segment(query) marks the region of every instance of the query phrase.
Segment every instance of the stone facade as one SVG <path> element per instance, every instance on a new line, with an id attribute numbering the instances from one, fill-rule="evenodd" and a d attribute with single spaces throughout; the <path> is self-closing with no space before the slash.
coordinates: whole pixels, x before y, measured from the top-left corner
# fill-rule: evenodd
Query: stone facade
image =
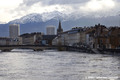
<path id="1" fill-rule="evenodd" d="M 23 34 L 20 36 L 22 39 L 22 44 L 25 45 L 41 45 L 42 35 L 42 33 L 32 33 L 30 34 L 26 33 L 28 34 Z"/>

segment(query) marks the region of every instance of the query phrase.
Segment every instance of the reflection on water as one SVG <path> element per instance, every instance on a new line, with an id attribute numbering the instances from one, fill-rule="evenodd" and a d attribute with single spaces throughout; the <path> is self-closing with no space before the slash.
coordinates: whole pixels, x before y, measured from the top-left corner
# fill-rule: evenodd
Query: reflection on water
<path id="1" fill-rule="evenodd" d="M 92 54 L 73 52 L 60 52 L 51 50 L 47 51 L 49 50 L 39 52 L 35 52 L 32 50 L 24 50 L 20 49 L 22 50 L 14 50 L 11 52 L 1 52 L 0 55 L 0 80 L 86 80 L 86 77 L 119 77 L 120 75 L 120 57 L 118 56 L 105 55 L 97 54 Z M 90 79 L 93 80 L 98 80 L 96 79 Z M 114 78 L 113 80 L 115 80 Z"/>

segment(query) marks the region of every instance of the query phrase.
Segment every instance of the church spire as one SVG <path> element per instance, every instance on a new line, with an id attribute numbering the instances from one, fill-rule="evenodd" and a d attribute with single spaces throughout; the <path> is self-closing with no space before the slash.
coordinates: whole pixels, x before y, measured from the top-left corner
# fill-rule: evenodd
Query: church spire
<path id="1" fill-rule="evenodd" d="M 59 29 L 61 29 L 61 21 L 59 19 Z"/>
<path id="2" fill-rule="evenodd" d="M 59 26 L 58 24 L 57 34 L 59 34 L 63 32 L 62 26 L 61 25 L 61 21 L 59 19 Z"/>

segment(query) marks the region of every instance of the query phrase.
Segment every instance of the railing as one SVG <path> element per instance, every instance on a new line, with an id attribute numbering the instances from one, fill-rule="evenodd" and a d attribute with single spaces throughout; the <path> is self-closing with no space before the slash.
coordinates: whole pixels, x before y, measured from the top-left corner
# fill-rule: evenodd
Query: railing
<path id="1" fill-rule="evenodd" d="M 41 50 L 48 49 L 56 49 L 64 51 L 73 51 L 86 52 L 91 52 L 91 49 L 87 47 L 86 48 L 84 47 L 68 46 L 62 45 L 58 46 L 52 45 L 53 46 L 47 45 L 0 45 L 0 49 L 4 51 L 5 50 L 9 49 L 9 50 L 18 48 L 25 49 L 32 49 L 37 51 L 38 50 L 43 49 Z"/>
<path id="2" fill-rule="evenodd" d="M 103 52 L 106 51 L 106 52 L 110 52 L 115 53 L 113 52 L 117 53 L 120 53 L 120 49 L 100 49 L 102 50 L 98 49 L 99 50 Z"/>
<path id="3" fill-rule="evenodd" d="M 44 45 L 0 45 L 0 47 L 56 47 L 58 46 L 54 46 Z"/>

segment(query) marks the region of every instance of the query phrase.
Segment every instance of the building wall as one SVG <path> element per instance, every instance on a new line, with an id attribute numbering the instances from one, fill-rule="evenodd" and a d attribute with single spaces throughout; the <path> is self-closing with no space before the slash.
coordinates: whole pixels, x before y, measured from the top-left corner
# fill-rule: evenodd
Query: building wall
<path id="1" fill-rule="evenodd" d="M 9 36 L 10 38 L 14 38 L 14 39 L 18 37 L 20 35 L 20 31 L 19 26 L 18 24 L 11 24 L 9 27 Z"/>
<path id="2" fill-rule="evenodd" d="M 120 47 L 120 34 L 118 38 L 119 44 L 119 49 Z"/>
<path id="3" fill-rule="evenodd" d="M 105 48 L 110 49 L 115 49 L 120 48 L 120 28 L 116 27 L 114 27 L 110 29 L 107 28 L 103 25 L 97 24 L 99 25 L 95 25 L 95 27 L 88 28 L 83 30 L 84 29 L 79 29 L 77 33 L 77 29 L 76 28 L 62 33 L 54 40 L 52 40 L 56 42 L 54 43 L 61 43 L 63 45 L 69 45 L 71 46 L 75 43 L 79 43 L 74 45 L 78 45 L 82 46 L 83 45 L 88 46 L 92 48 L 96 48 L 107 49 Z"/>
<path id="4" fill-rule="evenodd" d="M 109 48 L 109 42 L 108 38 L 104 37 L 99 37 L 98 40 L 97 45 L 98 43 L 98 48 L 103 48 L 104 49 Z"/>
<path id="5" fill-rule="evenodd" d="M 0 45 L 18 45 L 18 43 L 19 43 L 17 39 L 7 38 L 3 37 L 5 38 L 0 38 Z"/>
<path id="6" fill-rule="evenodd" d="M 85 44 L 91 48 L 92 48 L 96 47 L 94 45 L 94 41 L 95 43 L 93 36 L 90 36 L 90 34 L 86 34 L 86 43 Z"/>
<path id="7" fill-rule="evenodd" d="M 80 42 L 82 43 L 86 43 L 86 34 L 83 30 L 81 33 L 80 31 Z"/>
<path id="8" fill-rule="evenodd" d="M 22 43 L 24 45 L 41 45 L 42 41 L 42 36 L 43 34 L 39 32 L 40 33 L 29 33 L 31 34 L 28 33 L 20 35 L 20 41 L 19 39 L 20 43 L 19 41 L 20 45 Z M 21 41 L 22 41 L 22 42 L 21 43 Z"/>
<path id="9" fill-rule="evenodd" d="M 47 33 L 47 35 L 55 35 L 55 27 L 53 26 L 49 27 L 51 26 L 47 27 L 46 31 Z"/>
<path id="10" fill-rule="evenodd" d="M 90 43 L 90 35 L 88 34 L 86 34 L 86 44 L 89 45 Z"/>
<path id="11" fill-rule="evenodd" d="M 59 36 L 55 37 L 52 41 L 52 45 L 58 45 L 58 37 Z"/>
<path id="12" fill-rule="evenodd" d="M 34 45 L 35 41 L 35 36 L 30 36 L 28 37 L 22 37 L 22 44 L 25 45 Z"/>
<path id="13" fill-rule="evenodd" d="M 74 32 L 74 30 L 72 31 L 68 31 L 61 33 L 56 39 L 52 40 L 59 43 L 62 45 L 66 45 L 71 46 L 75 43 L 79 43 L 80 41 L 80 33 L 78 32 Z M 53 41 L 53 43 L 54 43 L 54 42 Z"/>
<path id="14" fill-rule="evenodd" d="M 9 43 L 9 45 L 19 45 L 19 42 L 18 41 L 10 40 Z"/>
<path id="15" fill-rule="evenodd" d="M 120 43 L 119 36 L 120 32 L 119 34 L 120 30 L 120 28 L 116 27 L 112 27 L 111 30 L 110 28 L 108 32 L 107 28 L 103 28 L 100 30 L 98 31 L 101 31 L 99 35 L 97 35 L 96 39 L 95 37 L 95 42 L 96 48 L 100 48 L 105 49 L 105 48 L 110 49 L 115 49 L 120 46 L 120 45 L 119 41 Z"/>
<path id="16" fill-rule="evenodd" d="M 64 34 L 64 38 L 63 42 L 64 40 L 64 45 L 69 45 L 69 35 L 68 34 Z"/>
<path id="17" fill-rule="evenodd" d="M 69 40 L 68 44 L 70 45 L 73 45 L 75 43 L 79 43 L 80 41 L 80 33 L 78 32 L 79 33 L 68 34 L 68 39 L 69 37 L 68 42 Z"/>
<path id="18" fill-rule="evenodd" d="M 0 45 L 7 45 L 7 40 L 5 39 L 0 39 Z"/>
<path id="19" fill-rule="evenodd" d="M 69 36 L 67 32 L 65 32 L 60 35 L 56 37 L 52 40 L 52 44 L 55 45 L 69 45 Z"/>
<path id="20" fill-rule="evenodd" d="M 24 44 L 22 42 L 22 37 L 17 38 L 19 39 L 18 45 L 19 44 L 20 45 Z"/>
<path id="21" fill-rule="evenodd" d="M 119 44 L 120 40 L 119 42 L 119 37 L 115 36 L 113 36 L 109 38 L 110 40 L 110 44 L 112 49 L 114 49 L 118 47 L 119 45 L 120 47 L 120 42 Z"/>

